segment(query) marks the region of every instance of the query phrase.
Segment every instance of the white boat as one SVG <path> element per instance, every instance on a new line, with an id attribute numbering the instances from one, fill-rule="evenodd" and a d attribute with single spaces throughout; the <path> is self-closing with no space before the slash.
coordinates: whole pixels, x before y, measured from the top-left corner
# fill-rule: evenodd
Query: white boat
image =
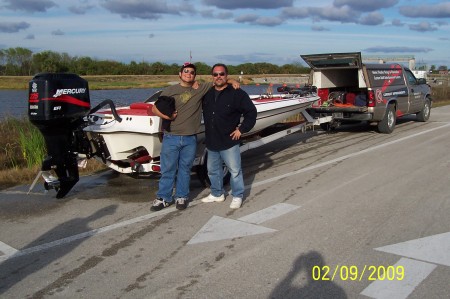
<path id="1" fill-rule="evenodd" d="M 112 114 L 114 109 L 103 109 L 88 115 L 88 125 L 83 129 L 91 144 L 93 155 L 109 167 L 121 173 L 148 173 L 160 171 L 159 160 L 162 136 L 161 127 L 161 119 L 150 112 L 154 101 L 157 97 L 157 93 L 145 102 L 134 103 L 129 106 L 116 108 L 116 115 Z M 254 128 L 242 137 L 246 138 L 256 134 L 262 130 L 269 127 L 303 111 L 320 98 L 312 91 L 301 95 L 297 94 L 258 95 L 250 96 L 257 109 L 257 120 Z M 197 158 L 193 165 L 202 165 L 206 161 L 200 156 L 204 155 L 204 132 L 198 135 L 199 142 Z"/>
<path id="2" fill-rule="evenodd" d="M 79 180 L 78 166 L 85 165 L 85 161 L 90 158 L 95 158 L 114 170 L 123 173 L 136 174 L 161 172 L 159 158 L 162 144 L 161 119 L 151 112 L 152 105 L 161 92 L 154 94 L 147 101 L 117 108 L 111 100 L 105 100 L 91 110 L 88 85 L 87 81 L 75 74 L 61 73 L 43 73 L 35 75 L 29 85 L 29 104 L 28 115 L 30 120 L 43 134 L 47 149 L 47 155 L 43 161 L 40 173 L 30 187 L 30 192 L 41 174 L 45 181 L 44 186 L 47 190 L 56 189 L 56 198 L 63 198 Z M 315 87 L 305 87 L 289 94 L 251 96 L 257 110 L 257 121 L 253 129 L 241 138 L 241 152 L 258 147 L 304 128 L 302 124 L 290 127 L 281 132 L 276 124 L 301 112 L 308 119 L 305 109 L 320 99 L 317 95 Z M 198 137 L 197 155 L 194 162 L 195 170 L 201 182 L 208 184 L 206 165 L 207 160 L 203 131 Z M 224 182 L 229 178 L 229 171 L 224 166 Z M 103 108 L 108 104 L 110 108 Z"/>

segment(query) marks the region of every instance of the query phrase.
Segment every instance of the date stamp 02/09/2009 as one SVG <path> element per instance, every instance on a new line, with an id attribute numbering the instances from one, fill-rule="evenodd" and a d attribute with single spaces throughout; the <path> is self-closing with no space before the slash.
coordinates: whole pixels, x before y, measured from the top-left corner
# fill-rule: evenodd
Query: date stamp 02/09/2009
<path id="1" fill-rule="evenodd" d="M 312 267 L 312 279 L 318 281 L 320 280 L 325 281 L 333 281 L 338 279 L 342 281 L 359 281 L 366 280 L 370 281 L 381 280 L 389 280 L 391 281 L 396 280 L 400 281 L 404 279 L 405 275 L 405 271 L 404 267 L 400 265 L 396 266 L 385 266 L 381 265 L 377 266 L 373 265 L 364 265 L 362 268 L 354 265 L 338 265 L 331 267 L 327 265 L 321 266 L 316 265 Z"/>

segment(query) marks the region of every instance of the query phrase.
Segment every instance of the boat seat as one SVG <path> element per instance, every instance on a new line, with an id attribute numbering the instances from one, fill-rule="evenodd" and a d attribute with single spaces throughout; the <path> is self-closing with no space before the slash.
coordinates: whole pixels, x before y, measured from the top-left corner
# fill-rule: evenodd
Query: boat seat
<path id="1" fill-rule="evenodd" d="M 130 104 L 130 109 L 146 109 L 144 110 L 151 109 L 153 105 L 154 104 L 149 103 L 139 102 L 134 103 Z"/>
<path id="2" fill-rule="evenodd" d="M 151 110 L 153 105 L 154 104 L 141 102 L 135 102 L 137 103 L 132 103 L 128 108 L 124 108 L 120 109 L 117 110 L 120 115 L 126 115 L 147 116 L 154 116 L 154 115 Z"/>

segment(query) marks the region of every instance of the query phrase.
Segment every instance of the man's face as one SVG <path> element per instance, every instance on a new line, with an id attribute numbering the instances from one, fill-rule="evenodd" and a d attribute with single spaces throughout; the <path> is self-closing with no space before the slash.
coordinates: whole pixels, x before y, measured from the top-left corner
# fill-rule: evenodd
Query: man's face
<path id="1" fill-rule="evenodd" d="M 215 86 L 219 88 L 225 86 L 227 83 L 227 74 L 224 67 L 222 66 L 218 66 L 214 68 L 212 74 L 213 78 L 213 82 Z"/>
<path id="2" fill-rule="evenodd" d="M 189 67 L 186 68 L 185 68 L 180 72 L 180 76 L 181 80 L 187 83 L 191 83 L 195 81 L 195 78 L 196 74 L 194 69 Z"/>

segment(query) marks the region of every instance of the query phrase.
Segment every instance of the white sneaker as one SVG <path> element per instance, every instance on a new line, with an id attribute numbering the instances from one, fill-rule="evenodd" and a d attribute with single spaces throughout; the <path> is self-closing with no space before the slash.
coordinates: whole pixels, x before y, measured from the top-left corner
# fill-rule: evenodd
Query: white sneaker
<path id="1" fill-rule="evenodd" d="M 233 197 L 232 202 L 231 200 L 230 208 L 233 209 L 237 209 L 241 207 L 242 203 L 242 198 L 237 197 Z"/>
<path id="2" fill-rule="evenodd" d="M 224 194 L 221 195 L 217 197 L 211 194 L 206 197 L 202 198 L 201 201 L 205 203 L 216 202 L 222 202 L 226 199 L 225 198 Z"/>

